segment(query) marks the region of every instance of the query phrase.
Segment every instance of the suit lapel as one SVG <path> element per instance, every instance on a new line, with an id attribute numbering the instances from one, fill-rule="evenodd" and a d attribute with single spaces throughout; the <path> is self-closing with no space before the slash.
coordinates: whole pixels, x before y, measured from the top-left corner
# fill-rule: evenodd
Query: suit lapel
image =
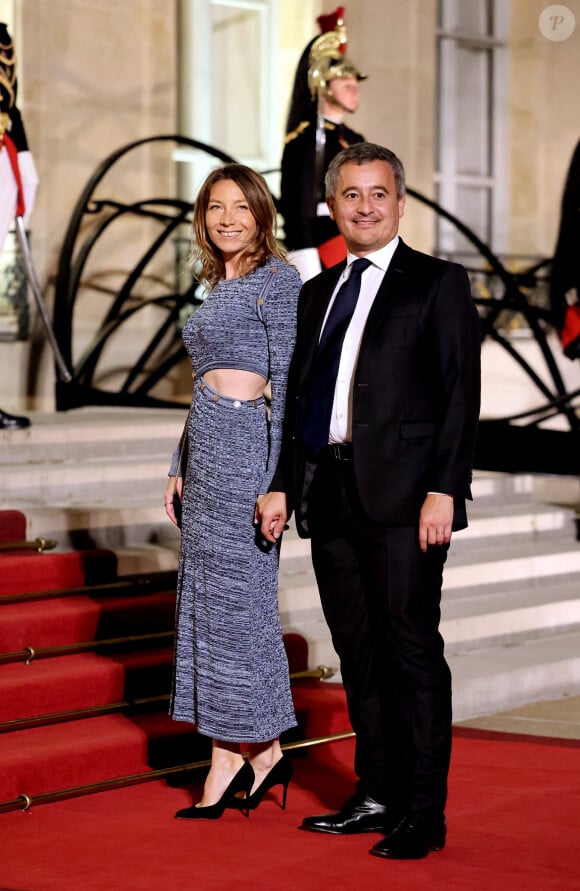
<path id="1" fill-rule="evenodd" d="M 378 330 L 389 313 L 395 301 L 401 296 L 401 292 L 405 282 L 405 273 L 410 251 L 409 247 L 401 240 L 400 241 L 379 288 L 368 317 L 363 335 L 363 343 L 373 332 Z"/>

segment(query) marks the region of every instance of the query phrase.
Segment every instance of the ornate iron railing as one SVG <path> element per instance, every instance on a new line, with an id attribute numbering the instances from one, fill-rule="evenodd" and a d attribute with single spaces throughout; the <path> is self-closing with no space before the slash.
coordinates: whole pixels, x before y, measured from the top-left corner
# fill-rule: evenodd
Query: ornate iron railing
<path id="1" fill-rule="evenodd" d="M 489 284 L 483 297 L 474 286 L 474 299 L 479 308 L 482 330 L 482 342 L 487 338 L 498 343 L 524 372 L 538 392 L 538 403 L 532 408 L 489 420 L 480 420 L 476 457 L 476 468 L 509 472 L 526 471 L 576 475 L 580 473 L 580 388 L 568 391 L 548 337 L 555 329 L 555 314 L 547 302 L 533 299 L 539 289 L 547 289 L 551 261 L 546 259 L 516 272 L 509 270 L 497 255 L 465 224 L 434 201 L 409 188 L 407 194 L 431 208 L 437 215 L 449 221 L 473 247 L 484 262 L 484 267 L 468 268 L 473 280 L 482 276 Z M 512 334 L 527 329 L 539 350 L 541 363 L 532 365 L 520 348 L 525 341 Z M 548 426 L 556 417 L 560 420 L 560 429 Z M 511 325 L 506 328 L 505 317 L 510 319 Z"/>

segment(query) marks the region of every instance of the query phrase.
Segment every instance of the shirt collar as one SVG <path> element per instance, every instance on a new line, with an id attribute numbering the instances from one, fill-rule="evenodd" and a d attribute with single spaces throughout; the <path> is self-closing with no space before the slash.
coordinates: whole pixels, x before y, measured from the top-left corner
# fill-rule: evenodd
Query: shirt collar
<path id="1" fill-rule="evenodd" d="M 393 239 L 384 246 L 376 251 L 366 254 L 365 257 L 370 260 L 372 264 L 384 272 L 386 271 L 391 261 L 400 240 L 397 234 Z M 348 251 L 347 256 L 347 264 L 346 268 L 349 268 L 354 261 L 359 258 L 354 254 Z"/>

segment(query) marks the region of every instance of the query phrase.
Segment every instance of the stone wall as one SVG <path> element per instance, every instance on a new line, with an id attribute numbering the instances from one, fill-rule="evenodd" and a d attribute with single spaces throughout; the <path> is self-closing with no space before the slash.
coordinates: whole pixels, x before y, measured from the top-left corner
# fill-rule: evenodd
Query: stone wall
<path id="1" fill-rule="evenodd" d="M 41 0 L 25 0 L 26 13 L 17 17 L 21 90 L 19 100 L 39 175 L 40 183 L 30 228 L 36 266 L 48 303 L 52 302 L 52 284 L 65 228 L 81 191 L 99 163 L 111 152 L 131 141 L 161 133 L 173 132 L 175 116 L 175 4 L 170 0 Z M 24 404 L 27 391 L 31 407 L 51 408 L 54 375 L 42 331 L 30 343 L 0 344 L 0 364 L 4 372 L 0 390 L 0 405 Z M 172 188 L 173 165 L 159 166 L 151 153 L 141 152 L 111 185 L 118 196 L 167 194 Z M 81 322 L 88 337 L 101 308 L 95 306 L 84 310 Z M 107 258 L 112 268 L 125 265 L 123 242 Z"/>
<path id="2" fill-rule="evenodd" d="M 567 0 L 565 6 L 575 15 L 576 27 L 572 35 L 561 41 L 552 40 L 543 35 L 538 25 L 540 14 L 549 4 L 543 0 L 512 0 L 509 51 L 509 139 L 508 158 L 510 175 L 509 196 L 509 252 L 550 256 L 554 248 L 558 229 L 561 197 L 566 175 L 573 151 L 580 138 L 580 105 L 578 94 L 580 79 L 580 0 Z"/>

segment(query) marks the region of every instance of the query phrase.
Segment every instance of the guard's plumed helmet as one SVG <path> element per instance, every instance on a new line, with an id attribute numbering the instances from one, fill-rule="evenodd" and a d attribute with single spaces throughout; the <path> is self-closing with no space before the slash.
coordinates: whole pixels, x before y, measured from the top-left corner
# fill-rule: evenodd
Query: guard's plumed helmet
<path id="1" fill-rule="evenodd" d="M 354 64 L 345 56 L 341 53 L 336 51 L 331 53 L 327 52 L 321 57 L 313 57 L 308 74 L 308 82 L 311 93 L 314 97 L 318 89 L 326 89 L 332 80 L 338 78 L 354 77 L 360 81 L 366 79 L 367 75 L 361 73 Z"/>
<path id="2" fill-rule="evenodd" d="M 319 16 L 317 20 L 321 34 L 309 42 L 301 56 L 296 69 L 293 88 L 286 126 L 286 133 L 292 133 L 303 121 L 315 117 L 319 97 L 324 94 L 331 80 L 340 77 L 355 76 L 359 81 L 366 78 L 346 56 L 347 40 L 344 18 L 344 7 L 338 7 L 333 13 Z"/>
<path id="3" fill-rule="evenodd" d="M 313 98 L 319 89 L 326 89 L 332 79 L 352 76 L 360 80 L 367 79 L 346 56 L 347 41 L 346 28 L 344 21 L 344 7 L 338 7 L 335 13 L 318 22 L 324 32 L 311 43 L 309 56 L 308 85 Z"/>

